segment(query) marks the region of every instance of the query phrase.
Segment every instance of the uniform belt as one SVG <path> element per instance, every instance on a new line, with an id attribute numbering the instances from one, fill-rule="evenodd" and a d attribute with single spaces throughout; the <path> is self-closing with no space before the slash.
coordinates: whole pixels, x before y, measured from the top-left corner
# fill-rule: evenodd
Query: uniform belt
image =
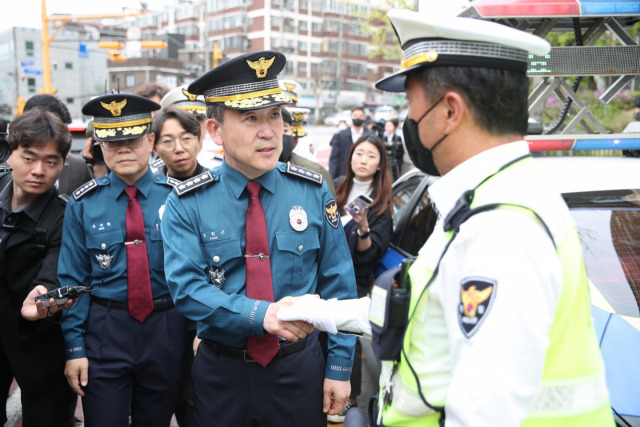
<path id="1" fill-rule="evenodd" d="M 203 342 L 217 354 L 231 358 L 243 360 L 247 363 L 255 363 L 255 360 L 249 355 L 247 350 L 245 349 L 234 348 L 221 345 L 213 341 L 207 339 L 203 339 Z M 282 344 L 274 357 L 274 359 L 282 358 L 299 351 L 305 348 L 307 344 L 307 337 L 296 342 L 290 343 L 288 342 L 283 345 Z"/>
<path id="2" fill-rule="evenodd" d="M 108 308 L 117 309 L 128 310 L 128 301 L 116 301 L 102 298 L 91 295 L 91 301 Z M 174 306 L 173 300 L 169 297 L 162 297 L 153 299 L 153 311 L 160 311 L 165 310 Z"/>

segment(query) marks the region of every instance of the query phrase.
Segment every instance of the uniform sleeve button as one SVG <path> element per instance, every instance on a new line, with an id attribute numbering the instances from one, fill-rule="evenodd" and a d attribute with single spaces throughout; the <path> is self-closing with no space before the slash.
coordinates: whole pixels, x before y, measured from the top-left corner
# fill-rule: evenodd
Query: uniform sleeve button
<path id="1" fill-rule="evenodd" d="M 213 257 L 213 261 L 214 263 L 218 263 L 220 261 L 220 257 L 216 255 L 216 256 Z"/>
<path id="2" fill-rule="evenodd" d="M 299 245 L 298 247 L 298 251 L 301 252 L 303 252 L 301 251 L 305 248 L 304 247 L 303 245 Z"/>

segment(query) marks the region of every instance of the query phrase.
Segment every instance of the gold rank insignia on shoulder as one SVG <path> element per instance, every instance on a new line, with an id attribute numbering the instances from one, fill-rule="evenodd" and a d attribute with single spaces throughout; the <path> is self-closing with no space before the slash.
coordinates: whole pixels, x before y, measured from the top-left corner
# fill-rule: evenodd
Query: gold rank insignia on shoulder
<path id="1" fill-rule="evenodd" d="M 496 291 L 497 283 L 495 280 L 481 277 L 470 277 L 463 279 L 460 285 L 460 302 L 458 305 L 458 319 L 461 330 L 465 337 L 470 338 L 475 334 L 486 317 L 492 305 Z"/>
<path id="2" fill-rule="evenodd" d="M 251 61 L 247 59 L 246 61 L 250 68 L 256 71 L 256 76 L 259 78 L 263 78 L 267 76 L 267 72 L 270 67 L 273 63 L 275 59 L 275 56 L 270 59 L 266 60 L 264 56 L 255 61 Z"/>
<path id="3" fill-rule="evenodd" d="M 109 103 L 100 102 L 103 107 L 104 108 L 109 111 L 110 111 L 113 117 L 117 117 L 121 116 L 122 112 L 122 109 L 126 106 L 127 102 L 127 99 L 123 99 L 121 102 L 112 101 Z"/>
<path id="4" fill-rule="evenodd" d="M 297 176 L 322 185 L 323 177 L 320 173 L 312 171 L 308 169 L 297 166 L 287 162 L 287 166 L 286 173 Z"/>

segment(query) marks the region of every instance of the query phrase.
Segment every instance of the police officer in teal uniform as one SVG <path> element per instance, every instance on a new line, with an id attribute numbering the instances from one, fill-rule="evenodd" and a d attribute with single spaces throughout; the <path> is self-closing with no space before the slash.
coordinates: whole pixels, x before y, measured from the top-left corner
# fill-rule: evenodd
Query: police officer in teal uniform
<path id="1" fill-rule="evenodd" d="M 178 185 L 167 201 L 161 227 L 165 248 L 165 270 L 168 284 L 177 307 L 187 317 L 198 322 L 198 336 L 202 339 L 192 367 L 196 415 L 199 425 L 268 426 L 326 426 L 326 414 L 340 414 L 348 401 L 355 337 L 343 335 L 330 338 L 328 360 L 325 365 L 316 334 L 306 322 L 280 322 L 275 316 L 281 308 L 292 304 L 296 296 L 314 292 L 325 298 L 356 298 L 354 273 L 345 238 L 331 193 L 320 174 L 289 164 L 277 163 L 282 147 L 282 121 L 280 106 L 290 102 L 275 79 L 287 61 L 282 54 L 271 50 L 239 56 L 206 73 L 189 86 L 189 93 L 204 95 L 207 106 L 207 130 L 217 144 L 224 146 L 225 158 L 222 165 Z M 247 215 L 249 200 L 247 185 L 251 180 L 260 183 L 259 199 L 264 210 L 273 296 L 271 301 L 247 296 L 249 285 L 245 268 L 253 254 L 247 253 L 245 244 Z M 277 335 L 279 348 L 274 358 L 265 363 L 253 359 L 248 343 L 253 337 L 270 338 Z"/>
<path id="2" fill-rule="evenodd" d="M 151 111 L 161 108 L 158 104 L 145 98 L 127 94 L 109 94 L 97 98 L 84 105 L 82 114 L 94 116 L 95 139 L 99 141 L 110 173 L 87 183 L 74 192 L 66 208 L 58 275 L 61 286 L 91 286 L 93 293 L 83 295 L 73 308 L 62 314 L 61 323 L 64 334 L 67 359 L 65 373 L 72 388 L 82 397 L 85 422 L 92 426 L 128 426 L 130 414 L 133 425 L 168 426 L 180 392 L 182 363 L 187 343 L 186 320 L 176 309 L 170 297 L 164 275 L 163 246 L 160 224 L 166 198 L 173 188 L 167 177 L 155 175 L 150 171 L 148 163 L 155 136 L 150 131 L 152 119 Z M 136 198 L 141 209 L 144 224 L 138 223 L 143 234 L 134 240 L 129 235 L 129 204 Z M 143 305 L 149 309 L 141 316 L 132 305 L 132 288 L 145 285 L 146 298 Z M 141 245 L 147 250 L 135 252 L 139 258 L 128 260 L 130 250 Z"/>

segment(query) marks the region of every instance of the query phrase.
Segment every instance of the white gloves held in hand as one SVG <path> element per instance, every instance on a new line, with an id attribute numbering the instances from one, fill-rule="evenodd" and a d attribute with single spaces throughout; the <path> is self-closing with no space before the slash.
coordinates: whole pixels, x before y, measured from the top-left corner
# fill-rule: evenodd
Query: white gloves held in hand
<path id="1" fill-rule="evenodd" d="M 301 320 L 312 324 L 318 329 L 333 334 L 337 334 L 338 332 L 347 333 L 362 334 L 368 337 L 371 337 L 371 329 L 368 318 L 370 299 L 366 297 L 358 299 L 340 300 L 335 299 L 327 300 L 323 300 L 314 295 L 304 295 L 298 299 L 294 305 L 280 310 L 277 314 L 278 319 L 285 321 L 292 321 Z"/>

